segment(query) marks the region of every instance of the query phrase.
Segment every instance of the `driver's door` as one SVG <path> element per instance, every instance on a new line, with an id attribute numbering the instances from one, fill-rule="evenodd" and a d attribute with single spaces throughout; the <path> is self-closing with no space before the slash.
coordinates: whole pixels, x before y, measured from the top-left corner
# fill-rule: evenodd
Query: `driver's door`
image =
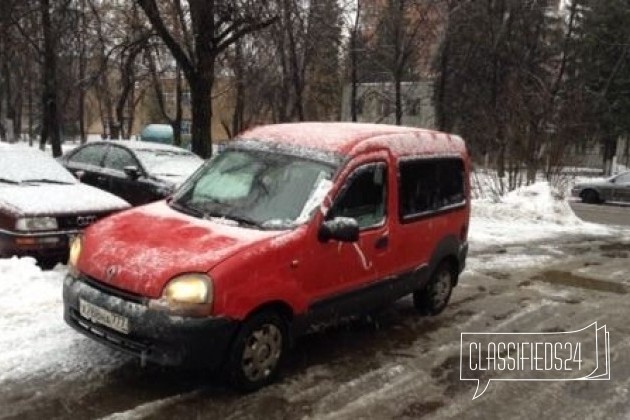
<path id="1" fill-rule="evenodd" d="M 392 248 L 389 242 L 388 222 L 390 205 L 389 200 L 390 195 L 388 182 L 392 176 L 390 166 L 385 155 L 382 160 L 374 160 L 356 164 L 348 173 L 335 195 L 332 205 L 325 215 L 320 215 L 315 222 L 319 226 L 325 220 L 330 220 L 336 217 L 351 217 L 357 220 L 360 228 L 359 241 L 352 243 L 344 243 L 333 240 L 322 242 L 317 239 L 317 228 L 311 235 L 300 280 L 305 294 L 311 298 L 311 307 L 324 307 L 337 313 L 336 304 L 343 304 L 343 300 L 355 300 L 359 298 L 363 288 L 391 273 Z"/>

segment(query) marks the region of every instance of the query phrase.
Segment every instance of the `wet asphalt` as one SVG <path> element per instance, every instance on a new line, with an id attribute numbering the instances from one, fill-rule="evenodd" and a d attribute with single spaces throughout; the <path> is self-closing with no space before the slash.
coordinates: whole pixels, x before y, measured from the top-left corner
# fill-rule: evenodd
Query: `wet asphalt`
<path id="1" fill-rule="evenodd" d="M 0 419 L 92 419 L 96 418 L 207 419 L 414 419 L 531 419 L 621 419 L 630 417 L 630 325 L 628 321 L 630 289 L 630 238 L 574 236 L 545 242 L 499 246 L 472 251 L 465 271 L 446 311 L 439 316 L 424 318 L 417 315 L 410 299 L 404 299 L 377 314 L 346 320 L 300 339 L 286 361 L 282 375 L 277 383 L 256 393 L 241 395 L 229 389 L 208 372 L 165 369 L 154 366 L 141 367 L 135 359 L 113 355 L 118 362 L 110 366 L 86 366 L 84 375 L 61 372 L 18 379 L 4 383 L 0 392 Z M 475 383 L 460 381 L 460 334 L 470 331 L 513 332 L 570 331 L 585 327 L 595 321 L 610 331 L 611 381 L 548 382 L 493 382 L 482 397 L 474 400 Z M 89 352 L 96 345 L 86 340 L 80 342 Z"/>

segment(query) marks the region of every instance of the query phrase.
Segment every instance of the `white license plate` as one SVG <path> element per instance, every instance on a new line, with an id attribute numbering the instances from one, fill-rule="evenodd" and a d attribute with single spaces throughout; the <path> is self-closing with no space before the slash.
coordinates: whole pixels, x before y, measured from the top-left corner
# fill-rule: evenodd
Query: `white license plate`
<path id="1" fill-rule="evenodd" d="M 129 322 L 128 318 L 122 316 L 80 299 L 79 300 L 79 312 L 82 317 L 93 322 L 110 328 L 114 330 L 125 334 L 129 334 Z"/>

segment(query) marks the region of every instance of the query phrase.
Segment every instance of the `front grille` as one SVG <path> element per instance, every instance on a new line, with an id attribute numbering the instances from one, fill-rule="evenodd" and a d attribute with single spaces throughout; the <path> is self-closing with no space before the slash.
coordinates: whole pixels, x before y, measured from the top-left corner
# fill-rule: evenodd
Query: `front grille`
<path id="1" fill-rule="evenodd" d="M 100 291 L 106 294 L 117 297 L 124 300 L 144 305 L 146 305 L 149 299 L 138 294 L 120 289 L 103 283 L 95 279 L 85 275 L 81 275 L 79 280 L 87 284 L 91 287 Z"/>
<path id="2" fill-rule="evenodd" d="M 60 230 L 76 230 L 85 228 L 106 215 L 102 213 L 98 214 L 90 213 L 92 214 L 80 214 L 61 216 L 57 218 L 58 226 Z"/>

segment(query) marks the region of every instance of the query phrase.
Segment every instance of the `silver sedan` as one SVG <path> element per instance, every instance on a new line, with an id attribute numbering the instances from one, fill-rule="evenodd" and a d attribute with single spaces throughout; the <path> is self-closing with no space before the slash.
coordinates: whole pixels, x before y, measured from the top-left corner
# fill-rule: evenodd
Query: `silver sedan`
<path id="1" fill-rule="evenodd" d="M 596 181 L 577 184 L 572 190 L 572 196 L 581 198 L 583 203 L 598 204 L 606 202 L 625 202 L 630 203 L 630 172 L 626 172 L 607 179 Z"/>

